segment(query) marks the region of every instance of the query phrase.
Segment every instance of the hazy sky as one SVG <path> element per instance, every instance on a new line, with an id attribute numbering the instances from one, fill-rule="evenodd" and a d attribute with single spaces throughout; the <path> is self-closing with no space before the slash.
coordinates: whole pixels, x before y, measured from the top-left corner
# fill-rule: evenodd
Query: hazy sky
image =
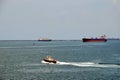
<path id="1" fill-rule="evenodd" d="M 30 40 L 35 40 L 41 37 L 45 37 L 53 39 L 80 39 L 84 37 L 98 37 L 104 34 L 105 34 L 109 37 L 119 37 L 120 39 L 120 0 L 0 0 L 0 40 L 27 40 L 32 39 Z"/>

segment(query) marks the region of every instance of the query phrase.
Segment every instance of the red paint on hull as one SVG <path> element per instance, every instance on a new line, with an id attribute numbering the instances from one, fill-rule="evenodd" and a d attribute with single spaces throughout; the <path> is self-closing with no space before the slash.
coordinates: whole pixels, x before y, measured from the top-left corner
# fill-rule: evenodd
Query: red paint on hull
<path id="1" fill-rule="evenodd" d="M 82 38 L 83 42 L 106 42 L 107 40 L 108 39 L 100 38 L 93 39 L 89 38 L 83 38 L 83 40 Z"/>

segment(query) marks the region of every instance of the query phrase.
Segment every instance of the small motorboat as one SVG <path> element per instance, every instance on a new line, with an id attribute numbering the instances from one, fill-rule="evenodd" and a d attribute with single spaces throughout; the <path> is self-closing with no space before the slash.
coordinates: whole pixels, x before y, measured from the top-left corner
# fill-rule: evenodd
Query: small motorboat
<path id="1" fill-rule="evenodd" d="M 45 58 L 43 58 L 44 63 L 49 63 L 47 64 L 52 63 L 56 64 L 57 62 L 57 60 L 53 58 L 50 57 L 52 56 L 48 56 Z"/>

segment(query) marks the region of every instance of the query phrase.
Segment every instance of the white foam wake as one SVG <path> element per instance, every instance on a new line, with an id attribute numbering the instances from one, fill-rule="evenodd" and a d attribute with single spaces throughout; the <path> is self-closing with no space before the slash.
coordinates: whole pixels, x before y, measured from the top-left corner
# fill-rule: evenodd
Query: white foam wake
<path id="1" fill-rule="evenodd" d="M 85 66 L 87 66 L 85 67 L 95 65 L 95 63 L 91 62 L 62 62 L 58 61 L 57 64 L 60 65 L 69 65 L 78 66 L 82 66 L 80 67 Z"/>
<path id="2" fill-rule="evenodd" d="M 108 68 L 120 68 L 120 65 L 112 64 L 102 64 L 91 62 L 62 62 L 58 61 L 57 64 L 58 65 L 71 65 L 81 67 L 95 67 Z"/>
<path id="3" fill-rule="evenodd" d="M 120 65 L 114 64 L 102 64 L 91 62 L 64 62 L 56 61 L 58 62 L 54 65 L 69 65 L 81 67 L 95 67 L 108 68 L 120 68 Z M 43 63 L 47 63 L 49 62 L 41 61 Z M 53 63 L 48 63 L 51 64 L 55 64 Z"/>

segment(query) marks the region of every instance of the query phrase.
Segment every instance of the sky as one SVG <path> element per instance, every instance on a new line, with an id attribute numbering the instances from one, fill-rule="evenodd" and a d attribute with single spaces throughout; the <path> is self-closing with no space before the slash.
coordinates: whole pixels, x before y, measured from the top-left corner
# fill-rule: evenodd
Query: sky
<path id="1" fill-rule="evenodd" d="M 39 38 L 49 38 L 55 40 L 62 40 L 77 39 L 81 39 L 84 37 L 98 37 L 105 34 L 108 37 L 113 38 L 120 38 L 120 0 L 0 0 L 0 40 L 36 40 Z"/>

